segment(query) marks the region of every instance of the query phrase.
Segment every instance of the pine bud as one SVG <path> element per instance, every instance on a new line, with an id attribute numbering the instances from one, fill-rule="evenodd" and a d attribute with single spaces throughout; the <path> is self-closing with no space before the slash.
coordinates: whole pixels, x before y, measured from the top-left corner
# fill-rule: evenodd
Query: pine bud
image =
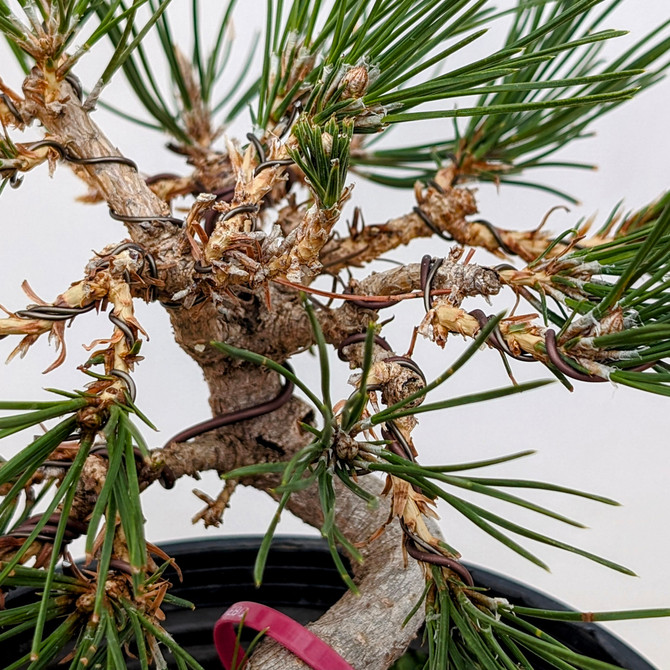
<path id="1" fill-rule="evenodd" d="M 321 137 L 322 146 L 324 151 L 327 156 L 330 156 L 332 150 L 333 142 L 333 137 L 330 133 L 324 132 Z"/>
<path id="2" fill-rule="evenodd" d="M 367 89 L 369 81 L 368 69 L 364 65 L 359 65 L 348 70 L 342 79 L 342 83 L 344 84 L 343 99 L 352 98 L 362 98 Z"/>

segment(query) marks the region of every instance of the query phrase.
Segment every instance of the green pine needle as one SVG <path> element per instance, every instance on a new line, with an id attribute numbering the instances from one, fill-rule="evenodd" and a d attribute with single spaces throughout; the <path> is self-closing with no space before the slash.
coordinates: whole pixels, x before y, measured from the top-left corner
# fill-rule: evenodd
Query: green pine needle
<path id="1" fill-rule="evenodd" d="M 353 123 L 346 120 L 340 123 L 333 118 L 322 126 L 314 125 L 308 120 L 301 120 L 294 125 L 293 132 L 299 148 L 289 150 L 290 156 L 306 176 L 309 186 L 322 209 L 329 210 L 336 206 L 342 197 L 349 166 L 349 148 L 353 133 Z"/>

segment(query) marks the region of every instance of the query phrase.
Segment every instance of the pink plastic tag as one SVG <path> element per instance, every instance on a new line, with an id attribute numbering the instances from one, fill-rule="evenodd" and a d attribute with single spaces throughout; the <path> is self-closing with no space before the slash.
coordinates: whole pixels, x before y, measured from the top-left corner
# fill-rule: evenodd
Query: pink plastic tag
<path id="1" fill-rule="evenodd" d="M 239 670 L 233 667 L 233 661 L 237 639 L 237 630 L 242 619 L 244 626 L 259 631 L 267 629 L 266 634 L 296 655 L 314 670 L 354 670 L 337 652 L 315 635 L 294 620 L 278 611 L 258 603 L 243 601 L 231 606 L 216 623 L 214 630 L 214 640 L 217 651 L 225 670 Z M 243 657 L 243 650 L 239 649 L 237 656 L 237 664 Z"/>

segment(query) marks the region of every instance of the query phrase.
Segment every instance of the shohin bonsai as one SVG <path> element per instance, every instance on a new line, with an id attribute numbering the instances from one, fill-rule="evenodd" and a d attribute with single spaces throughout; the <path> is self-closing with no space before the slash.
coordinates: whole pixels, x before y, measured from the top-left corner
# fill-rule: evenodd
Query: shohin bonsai
<path id="1" fill-rule="evenodd" d="M 268 0 L 258 50 L 231 42 L 235 0 L 217 5 L 216 29 L 212 32 L 211 3 L 192 0 L 192 43 L 180 48 L 173 37 L 167 0 L 0 0 L 0 27 L 15 59 L 3 63 L 0 84 L 0 175 L 3 187 L 19 187 L 33 169 L 72 170 L 88 188 L 85 201 L 103 203 L 119 225 L 119 238 L 96 252 L 70 286 L 44 299 L 26 286 L 30 303 L 0 319 L 0 338 L 13 338 L 21 356 L 43 335 L 56 345 L 54 366 L 75 364 L 82 372 L 81 390 L 54 390 L 34 401 L 1 401 L 0 438 L 26 430 L 26 447 L 0 466 L 0 594 L 22 585 L 36 589 L 33 604 L 0 609 L 0 649 L 26 630 L 33 631 L 32 651 L 6 668 L 85 667 L 125 668 L 128 653 L 144 667 L 202 667 L 165 632 L 162 604 L 175 601 L 165 570 L 173 561 L 145 536 L 141 494 L 148 486 L 172 487 L 178 478 L 216 470 L 224 484 L 199 515 L 206 526 L 218 526 L 236 485 L 250 485 L 272 493 L 279 508 L 258 555 L 254 575 L 260 584 L 275 526 L 284 508 L 320 530 L 350 591 L 311 628 L 357 670 L 391 668 L 424 623 L 429 669 L 531 670 L 539 657 L 555 668 L 601 670 L 614 667 L 572 651 L 542 632 L 542 619 L 582 617 L 521 608 L 476 589 L 449 532 L 443 537 L 433 519 L 438 499 L 535 565 L 545 565 L 524 540 L 556 546 L 625 573 L 628 568 L 542 533 L 542 516 L 579 524 L 523 496 L 523 489 L 549 490 L 611 503 L 608 498 L 539 481 L 486 476 L 486 466 L 520 459 L 529 452 L 505 453 L 486 461 L 421 465 L 421 444 L 411 437 L 420 415 L 532 390 L 553 378 L 569 389 L 587 382 L 612 382 L 655 394 L 670 395 L 670 197 L 666 195 L 638 211 L 614 213 L 556 235 L 545 224 L 509 231 L 479 217 L 474 185 L 483 182 L 537 186 L 535 169 L 552 163 L 554 152 L 588 133 L 597 119 L 661 78 L 670 47 L 667 29 L 654 30 L 622 55 L 608 59 L 603 47 L 623 33 L 608 26 L 619 0 L 519 0 L 497 10 L 489 0 Z M 168 311 L 177 342 L 200 367 L 208 384 L 214 417 L 159 445 L 137 400 L 133 371 L 150 352 L 134 310 L 138 300 Z M 113 76 L 124 77 L 147 114 L 137 122 L 169 136 L 167 149 L 184 159 L 180 173 L 151 174 L 115 148 L 115 129 L 95 125 L 96 106 L 115 107 L 104 91 Z M 399 302 L 415 299 L 426 308 L 422 322 L 408 325 L 406 343 L 423 336 L 442 349 L 443 370 L 436 376 L 425 374 L 407 351 L 394 349 L 384 327 Z M 509 385 L 454 398 L 445 383 L 485 347 L 497 349 L 509 372 Z M 357 203 L 352 184 L 362 178 L 407 191 L 407 209 L 382 224 L 364 223 L 364 202 L 348 222 L 341 214 L 346 203 Z M 102 329 L 87 358 L 65 357 L 65 327 L 74 319 L 96 319 Z M 416 238 L 434 238 L 443 254 L 393 266 L 376 264 Z M 261 642 L 248 661 L 248 668 L 299 668 L 289 651 Z M 386 129 L 442 118 L 442 134 L 415 145 L 398 132 L 382 143 Z M 311 348 L 322 382 L 314 389 L 293 371 L 290 360 Z M 80 62 L 106 44 L 110 55 L 98 81 L 79 81 Z M 353 392 L 330 387 L 333 351 L 353 369 Z M 507 36 L 483 55 L 474 48 L 489 28 L 503 25 Z M 538 381 L 517 384 L 513 375 L 517 360 L 536 363 Z M 513 505 L 538 513 L 534 529 L 514 522 Z M 588 616 L 593 620 L 669 614 L 665 609 Z M 85 536 L 86 564 L 76 566 L 67 545 Z M 507 502 L 513 511 L 504 517 L 486 507 L 487 496 Z M 499 257 L 499 264 L 481 265 L 471 258 L 478 247 Z M 237 138 L 225 132 L 231 121 L 247 123 L 248 132 Z M 450 356 L 449 343 L 466 338 L 466 351 Z M 469 305 L 474 296 L 488 299 L 489 312 Z M 30 125 L 41 137 L 28 142 L 22 134 Z"/>

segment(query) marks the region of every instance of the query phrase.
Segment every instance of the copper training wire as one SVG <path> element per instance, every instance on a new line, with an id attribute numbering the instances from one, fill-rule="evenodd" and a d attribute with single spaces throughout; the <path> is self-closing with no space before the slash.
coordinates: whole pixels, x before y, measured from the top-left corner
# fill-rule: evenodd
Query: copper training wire
<path id="1" fill-rule="evenodd" d="M 178 218 L 174 217 L 158 215 L 136 216 L 132 216 L 118 213 L 110 207 L 108 211 L 110 217 L 117 221 L 135 223 L 140 223 L 156 221 L 173 224 L 180 227 L 183 226 L 184 221 Z"/>
<path id="2" fill-rule="evenodd" d="M 413 209 L 413 211 L 432 232 L 442 239 L 450 242 L 454 241 L 454 238 L 446 235 L 445 234 L 420 207 L 416 206 Z"/>
<path id="3" fill-rule="evenodd" d="M 524 362 L 535 362 L 538 360 L 528 353 L 520 354 L 515 354 L 509 347 L 497 327 L 487 338 L 487 343 L 502 353 L 507 355 L 516 360 Z M 476 309 L 469 312 L 469 315 L 475 318 L 481 329 L 485 327 L 492 317 L 486 315 L 481 309 Z"/>
<path id="4" fill-rule="evenodd" d="M 368 299 L 368 296 L 361 296 L 362 299 L 352 298 L 348 298 L 348 302 L 360 308 L 374 310 L 378 310 L 390 307 L 399 303 L 402 300 L 394 297 L 390 295 L 387 300 L 372 300 Z M 355 295 L 350 287 L 342 291 L 346 295 Z"/>
<path id="5" fill-rule="evenodd" d="M 445 556 L 441 554 L 429 552 L 417 549 L 410 537 L 405 533 L 404 545 L 408 554 L 416 560 L 426 563 L 448 568 L 459 576 L 465 584 L 474 588 L 474 581 L 468 570 L 458 561 Z"/>
<path id="6" fill-rule="evenodd" d="M 423 299 L 425 311 L 428 312 L 432 306 L 431 294 L 432 284 L 437 272 L 444 262 L 444 258 L 433 258 L 427 254 L 422 257 L 420 272 L 420 287 L 423 294 Z"/>
<path id="7" fill-rule="evenodd" d="M 244 204 L 233 208 L 224 214 L 218 222 L 222 223 L 231 218 L 239 214 L 246 213 L 251 213 L 256 214 L 259 210 L 259 206 L 256 204 Z M 213 272 L 213 265 L 204 265 L 198 260 L 195 261 L 194 268 L 195 272 L 202 274 L 207 274 Z M 213 225 L 217 224 L 215 220 Z M 215 228 L 211 228 L 212 232 Z"/>
<path id="8" fill-rule="evenodd" d="M 294 385 L 290 380 L 286 380 L 278 395 L 274 399 L 249 407 L 215 416 L 209 419 L 196 424 L 178 433 L 165 443 L 164 448 L 173 443 L 181 443 L 218 428 L 261 416 L 279 409 L 291 399 L 293 393 Z M 293 371 L 289 364 L 283 363 L 288 370 Z"/>
<path id="9" fill-rule="evenodd" d="M 551 329 L 547 329 L 545 333 L 545 348 L 550 361 L 558 370 L 568 377 L 579 381 L 599 383 L 607 380 L 601 377 L 580 372 L 563 360 L 557 346 L 555 330 Z"/>
<path id="10" fill-rule="evenodd" d="M 137 165 L 132 159 L 122 156 L 109 156 L 87 157 L 81 158 L 71 153 L 65 146 L 54 140 L 49 139 L 45 139 L 29 144 L 26 148 L 31 151 L 40 148 L 47 147 L 55 149 L 59 154 L 62 159 L 75 164 L 86 165 L 113 163 L 124 164 L 132 168 L 136 171 L 138 170 Z"/>
<path id="11" fill-rule="evenodd" d="M 343 361 L 347 361 L 348 360 L 344 353 L 344 349 L 348 346 L 366 341 L 367 337 L 366 333 L 356 333 L 349 336 L 340 342 L 337 350 L 338 358 Z M 392 349 L 388 342 L 382 337 L 378 335 L 373 335 L 374 343 L 390 353 Z"/>
<path id="12" fill-rule="evenodd" d="M 46 523 L 35 538 L 44 542 L 53 543 L 56 536 L 59 523 L 62 515 L 61 512 L 54 512 L 48 519 Z M 43 517 L 43 515 L 39 514 L 27 519 L 2 537 L 28 538 L 29 537 Z M 67 544 L 81 536 L 87 529 L 87 524 L 68 518 L 62 544 Z"/>
<path id="13" fill-rule="evenodd" d="M 501 236 L 500 231 L 498 228 L 488 221 L 483 219 L 479 219 L 469 223 L 475 224 L 479 224 L 485 227 L 490 232 L 498 246 L 502 251 L 508 255 L 516 255 L 516 252 L 507 245 L 503 240 Z"/>

